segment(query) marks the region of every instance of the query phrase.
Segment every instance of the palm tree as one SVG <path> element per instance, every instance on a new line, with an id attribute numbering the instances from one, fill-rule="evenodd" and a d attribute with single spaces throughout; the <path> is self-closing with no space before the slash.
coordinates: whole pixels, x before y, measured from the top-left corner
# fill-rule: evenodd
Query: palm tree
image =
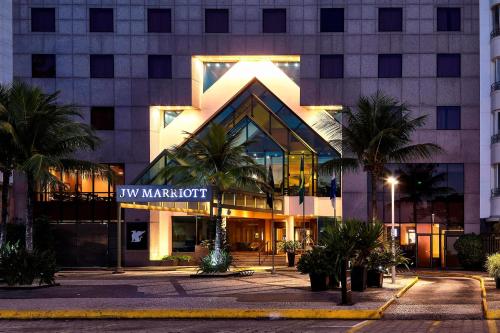
<path id="1" fill-rule="evenodd" d="M 416 163 L 414 164 L 406 164 L 398 170 L 398 176 L 401 187 L 402 200 L 409 200 L 413 206 L 413 222 L 417 223 L 417 205 L 427 199 L 432 199 L 434 196 L 448 194 L 452 189 L 442 185 L 446 178 L 446 174 L 442 172 L 436 172 L 436 165 L 431 163 Z"/>
<path id="2" fill-rule="evenodd" d="M 216 229 L 214 247 L 215 266 L 221 262 L 221 249 L 225 236 L 225 232 L 222 228 L 222 206 L 223 196 L 229 189 L 268 188 L 265 182 L 266 174 L 265 169 L 246 154 L 247 148 L 252 142 L 248 141 L 241 143 L 239 130 L 226 132 L 225 127 L 218 125 L 211 125 L 206 133 L 199 136 L 188 133 L 187 143 L 183 145 L 177 145 L 167 151 L 169 162 L 161 172 L 167 183 L 178 185 L 210 186 L 213 190 L 217 201 Z"/>
<path id="3" fill-rule="evenodd" d="M 8 107 L 0 110 L 0 127 L 3 133 L 8 133 L 16 150 L 15 157 L 15 167 L 24 173 L 27 179 L 25 241 L 27 251 L 33 251 L 33 213 L 36 185 L 42 187 L 60 185 L 61 183 L 50 171 L 54 169 L 80 172 L 84 176 L 96 173 L 103 176 L 107 174 L 107 168 L 98 164 L 73 158 L 76 152 L 84 150 L 93 150 L 100 141 L 95 135 L 90 126 L 76 121 L 81 115 L 74 106 L 58 104 L 57 100 L 59 93 L 44 94 L 40 88 L 21 82 L 14 82 L 9 92 L 9 98 Z"/>
<path id="4" fill-rule="evenodd" d="M 0 142 L 2 143 L 0 146 L 0 172 L 2 172 L 2 191 L 1 195 L 2 199 L 1 204 L 0 235 L 0 249 L 6 241 L 6 226 L 8 219 L 9 197 L 9 183 L 14 167 L 14 161 L 13 156 L 15 151 L 10 136 L 7 132 L 0 131 Z M 0 117 L 5 118 L 0 120 L 5 120 L 6 110 L 8 106 L 9 92 L 10 87 L 6 85 L 0 85 Z"/>
<path id="5" fill-rule="evenodd" d="M 342 158 L 326 162 L 322 167 L 323 172 L 331 173 L 332 169 L 339 171 L 344 170 L 354 171 L 361 168 L 368 174 L 370 184 L 371 220 L 375 221 L 378 215 L 376 195 L 378 183 L 384 174 L 386 163 L 404 163 L 418 159 L 425 159 L 442 150 L 439 146 L 431 143 L 411 144 L 412 140 L 411 136 L 417 129 L 425 124 L 427 116 L 412 117 L 406 105 L 386 95 L 380 91 L 370 96 L 363 96 L 358 99 L 355 112 L 349 108 L 344 109 L 342 115 L 342 123 L 325 122 L 320 125 L 330 137 L 340 137 L 334 143 L 343 153 Z"/>

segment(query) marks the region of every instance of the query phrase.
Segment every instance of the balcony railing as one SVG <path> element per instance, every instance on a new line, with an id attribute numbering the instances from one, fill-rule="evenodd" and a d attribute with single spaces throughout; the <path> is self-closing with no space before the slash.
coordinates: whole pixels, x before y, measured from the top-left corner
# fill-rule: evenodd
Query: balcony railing
<path id="1" fill-rule="evenodd" d="M 493 92 L 499 90 L 500 90 L 500 81 L 496 81 L 498 82 L 494 82 L 491 86 L 491 92 Z"/>
<path id="2" fill-rule="evenodd" d="M 500 188 L 493 188 L 491 191 L 492 198 L 493 197 L 500 197 Z"/>
<path id="3" fill-rule="evenodd" d="M 500 28 L 495 28 L 495 30 L 494 28 L 490 34 L 490 37 L 491 39 L 496 37 L 500 35 Z"/>
<path id="4" fill-rule="evenodd" d="M 491 144 L 499 143 L 500 141 L 500 133 L 498 134 L 496 134 L 492 135 L 491 140 Z"/>

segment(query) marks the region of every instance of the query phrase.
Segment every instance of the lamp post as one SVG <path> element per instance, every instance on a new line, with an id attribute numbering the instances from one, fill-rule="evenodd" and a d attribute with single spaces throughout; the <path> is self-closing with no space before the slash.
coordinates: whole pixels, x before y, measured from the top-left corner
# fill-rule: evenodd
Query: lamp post
<path id="1" fill-rule="evenodd" d="M 392 176 L 387 179 L 387 181 L 391 186 L 391 230 L 392 250 L 393 258 L 395 258 L 395 232 L 396 234 L 395 227 L 395 187 L 398 183 L 398 180 L 394 177 Z M 396 267 L 392 266 L 391 270 L 392 282 L 394 285 L 396 281 Z"/>

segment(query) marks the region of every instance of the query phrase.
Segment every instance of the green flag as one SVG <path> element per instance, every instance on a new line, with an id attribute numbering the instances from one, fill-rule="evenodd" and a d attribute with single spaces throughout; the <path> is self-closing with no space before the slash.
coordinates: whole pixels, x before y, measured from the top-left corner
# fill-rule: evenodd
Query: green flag
<path id="1" fill-rule="evenodd" d="M 305 186 L 304 167 L 304 158 L 302 155 L 301 159 L 300 170 L 299 190 L 299 204 L 301 204 L 304 202 L 305 190 Z"/>

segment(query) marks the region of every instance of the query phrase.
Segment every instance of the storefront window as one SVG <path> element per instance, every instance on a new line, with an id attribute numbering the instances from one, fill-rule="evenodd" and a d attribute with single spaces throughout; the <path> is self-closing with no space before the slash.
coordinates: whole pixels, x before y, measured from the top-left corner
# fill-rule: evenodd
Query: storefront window
<path id="1" fill-rule="evenodd" d="M 208 217 L 198 216 L 172 216 L 172 248 L 173 252 L 194 252 L 196 245 L 200 244 L 203 240 L 213 239 L 214 225 Z"/>

